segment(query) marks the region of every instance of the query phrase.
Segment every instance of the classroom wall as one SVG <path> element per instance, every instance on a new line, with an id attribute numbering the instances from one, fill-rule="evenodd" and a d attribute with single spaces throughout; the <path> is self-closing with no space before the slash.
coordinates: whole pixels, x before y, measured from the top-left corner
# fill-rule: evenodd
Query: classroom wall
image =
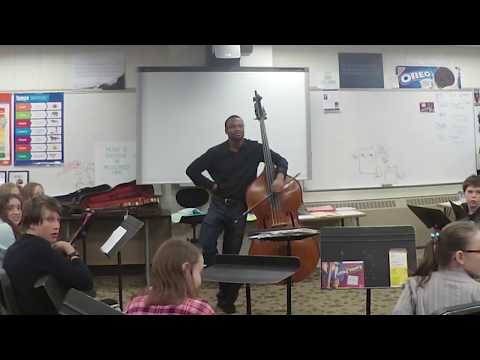
<path id="1" fill-rule="evenodd" d="M 182 66 L 205 65 L 205 46 L 201 45 L 133 45 L 123 46 L 117 45 L 113 46 L 96 45 L 92 46 L 80 45 L 59 46 L 48 45 L 44 46 L 40 45 L 0 45 L 0 52 L 0 91 L 11 90 L 55 90 L 72 88 L 72 78 L 71 74 L 72 60 L 75 54 L 101 54 L 107 52 L 120 52 L 126 55 L 126 88 L 136 88 L 136 66 Z"/>
<path id="2" fill-rule="evenodd" d="M 94 55 L 106 51 L 120 51 L 126 54 L 126 88 L 136 88 L 136 66 L 201 66 L 206 64 L 206 45 L 154 45 L 102 46 L 27 46 L 1 45 L 0 50 L 0 91 L 19 90 L 57 90 L 70 89 L 72 85 L 71 70 L 73 56 L 78 53 Z M 378 46 L 270 45 L 254 46 L 254 52 L 248 57 L 241 60 L 242 66 L 310 67 L 311 85 L 319 84 L 324 72 L 338 73 L 338 52 L 374 52 L 383 54 L 385 88 L 393 87 L 395 78 L 394 71 L 396 65 L 440 65 L 452 67 L 459 66 L 462 71 L 462 82 L 464 87 L 480 87 L 480 47 L 454 46 Z M 307 203 L 360 200 L 370 199 L 399 200 L 402 205 L 398 208 L 365 210 L 369 215 L 361 220 L 362 225 L 405 224 L 413 223 L 417 229 L 417 243 L 423 243 L 428 234 L 412 216 L 404 206 L 405 200 L 413 197 L 442 196 L 455 194 L 460 188 L 460 184 L 439 186 L 346 191 L 306 192 L 303 199 Z M 165 239 L 170 237 L 183 238 L 192 231 L 185 225 L 174 225 L 170 233 L 166 219 L 152 224 L 153 250 Z M 133 240 L 125 250 L 129 254 L 124 257 L 126 263 L 143 263 L 143 242 L 141 236 Z M 161 185 L 162 207 L 175 211 L 179 209 L 174 197 L 179 185 Z M 90 264 L 110 263 L 89 247 Z M 108 234 L 99 228 L 92 243 L 94 250 Z"/>

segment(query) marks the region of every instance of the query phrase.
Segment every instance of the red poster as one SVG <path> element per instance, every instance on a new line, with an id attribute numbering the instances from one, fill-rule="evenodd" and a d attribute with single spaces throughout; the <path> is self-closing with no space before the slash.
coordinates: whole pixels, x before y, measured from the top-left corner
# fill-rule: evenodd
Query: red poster
<path id="1" fill-rule="evenodd" d="M 11 106 L 12 94 L 8 93 L 0 93 L 0 165 L 10 165 L 12 160 L 11 143 Z"/>

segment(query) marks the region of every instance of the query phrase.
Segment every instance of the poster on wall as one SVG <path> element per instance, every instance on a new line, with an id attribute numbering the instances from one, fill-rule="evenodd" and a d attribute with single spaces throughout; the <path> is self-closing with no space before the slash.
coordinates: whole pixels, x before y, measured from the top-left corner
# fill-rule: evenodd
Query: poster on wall
<path id="1" fill-rule="evenodd" d="M 452 68 L 433 66 L 396 66 L 396 72 L 398 83 L 400 88 L 410 88 L 433 89 L 461 89 L 461 72 L 459 67 Z"/>
<path id="2" fill-rule="evenodd" d="M 11 94 L 6 93 L 2 93 L 0 96 L 0 165 L 10 165 L 12 160 L 11 153 L 11 144 L 10 140 L 11 136 Z"/>
<path id="3" fill-rule="evenodd" d="M 338 53 L 340 88 L 384 88 L 383 55 L 374 53 Z"/>
<path id="4" fill-rule="evenodd" d="M 324 91 L 323 96 L 323 108 L 325 113 L 340 112 L 340 104 L 339 95 L 338 91 Z"/>
<path id="5" fill-rule="evenodd" d="M 14 162 L 15 166 L 44 165 L 63 164 L 64 160 L 64 110 L 64 93 L 16 93 L 14 96 L 15 121 L 14 126 L 14 143 L 15 149 Z"/>
<path id="6" fill-rule="evenodd" d="M 98 184 L 108 183 L 112 186 L 131 181 L 136 179 L 136 146 L 135 142 L 130 142 L 100 142 L 95 144 L 95 183 Z"/>
<path id="7" fill-rule="evenodd" d="M 7 182 L 13 183 L 17 185 L 22 187 L 29 183 L 29 171 L 27 170 L 24 170 L 20 171 L 8 171 L 8 177 Z"/>
<path id="8" fill-rule="evenodd" d="M 434 103 L 434 102 L 419 102 L 420 112 L 424 112 L 433 113 L 435 112 Z"/>

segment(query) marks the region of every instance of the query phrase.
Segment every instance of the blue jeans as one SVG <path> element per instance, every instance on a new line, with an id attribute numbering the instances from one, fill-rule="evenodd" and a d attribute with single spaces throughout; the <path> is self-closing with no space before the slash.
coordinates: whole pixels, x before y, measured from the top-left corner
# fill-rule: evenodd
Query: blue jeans
<path id="1" fill-rule="evenodd" d="M 244 233 L 246 225 L 246 216 L 240 216 L 246 209 L 246 205 L 240 201 L 232 201 L 226 204 L 224 199 L 213 196 L 207 214 L 202 223 L 199 238 L 199 242 L 202 247 L 205 264 L 209 266 L 215 263 L 215 257 L 218 253 L 217 248 L 217 239 L 223 231 L 223 254 L 238 254 L 241 248 Z M 241 284 L 235 284 L 219 283 L 219 292 L 217 295 L 218 302 L 225 304 L 232 304 L 236 301 Z"/>

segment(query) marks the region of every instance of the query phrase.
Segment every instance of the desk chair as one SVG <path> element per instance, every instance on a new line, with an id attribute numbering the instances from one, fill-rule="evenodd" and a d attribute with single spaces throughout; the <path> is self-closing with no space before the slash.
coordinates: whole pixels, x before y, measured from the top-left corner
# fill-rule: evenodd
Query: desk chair
<path id="1" fill-rule="evenodd" d="M 187 187 L 179 190 L 176 195 L 176 200 L 179 205 L 185 208 L 196 208 L 200 207 L 204 205 L 208 202 L 209 198 L 209 192 L 201 188 L 195 187 Z M 192 226 L 193 234 L 193 239 L 186 239 L 194 243 L 198 241 L 196 237 L 196 226 L 202 223 L 203 220 L 206 215 L 193 215 L 191 216 L 182 216 L 179 222 L 185 224 L 189 224 Z"/>
<path id="2" fill-rule="evenodd" d="M 6 272 L 3 268 L 0 268 L 0 287 L 1 289 L 0 294 L 0 298 L 1 304 L 9 315 L 19 315 L 20 313 L 12 286 L 9 278 Z"/>
<path id="3" fill-rule="evenodd" d="M 480 315 L 480 302 L 473 302 L 475 303 L 471 303 L 453 306 L 444 308 L 434 312 L 432 315 Z"/>

